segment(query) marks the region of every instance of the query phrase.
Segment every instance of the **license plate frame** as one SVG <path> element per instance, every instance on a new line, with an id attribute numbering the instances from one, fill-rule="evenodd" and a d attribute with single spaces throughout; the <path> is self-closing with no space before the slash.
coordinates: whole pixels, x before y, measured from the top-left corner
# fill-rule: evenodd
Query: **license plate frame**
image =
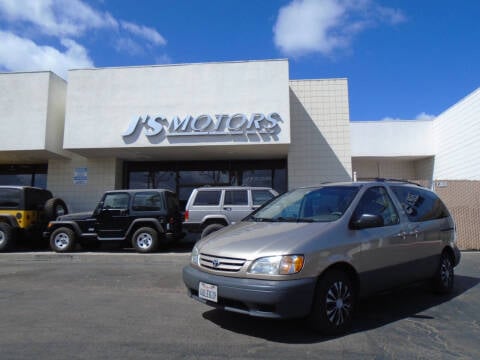
<path id="1" fill-rule="evenodd" d="M 199 296 L 199 298 L 217 303 L 218 301 L 218 286 L 216 285 L 206 283 L 202 282 L 199 282 L 198 292 Z"/>

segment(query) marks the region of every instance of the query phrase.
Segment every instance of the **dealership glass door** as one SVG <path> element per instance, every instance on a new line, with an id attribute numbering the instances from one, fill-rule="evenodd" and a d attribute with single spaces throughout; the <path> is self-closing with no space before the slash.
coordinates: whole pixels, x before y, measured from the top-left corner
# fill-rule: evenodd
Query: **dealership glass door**
<path id="1" fill-rule="evenodd" d="M 231 185 L 260 186 L 270 187 L 281 193 L 287 191 L 287 182 L 286 159 L 275 160 L 237 161 L 207 161 L 185 162 L 127 162 L 124 167 L 125 175 L 124 183 L 126 188 L 166 188 L 176 192 L 183 207 L 194 188 L 205 186 L 227 186 Z"/>

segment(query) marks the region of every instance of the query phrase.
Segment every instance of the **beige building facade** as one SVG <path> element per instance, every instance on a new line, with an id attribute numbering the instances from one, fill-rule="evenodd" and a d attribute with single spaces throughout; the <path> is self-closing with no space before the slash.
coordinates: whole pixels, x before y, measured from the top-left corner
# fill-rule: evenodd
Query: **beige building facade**
<path id="1" fill-rule="evenodd" d="M 0 184 L 18 184 L 45 187 L 66 201 L 71 211 L 85 211 L 93 208 L 103 192 L 110 189 L 164 187 L 176 191 L 181 201 L 185 202 L 193 188 L 205 185 L 246 185 L 269 186 L 281 192 L 294 188 L 326 182 L 379 177 L 417 180 L 430 187 L 446 190 L 455 181 L 480 181 L 480 168 L 473 154 L 478 150 L 480 91 L 474 92 L 432 121 L 350 122 L 347 79 L 290 80 L 288 59 L 274 60 L 70 70 L 68 83 L 51 72 L 9 73 L 0 74 Z M 464 247 L 480 247 L 479 232 L 474 232 L 475 242 Z"/>

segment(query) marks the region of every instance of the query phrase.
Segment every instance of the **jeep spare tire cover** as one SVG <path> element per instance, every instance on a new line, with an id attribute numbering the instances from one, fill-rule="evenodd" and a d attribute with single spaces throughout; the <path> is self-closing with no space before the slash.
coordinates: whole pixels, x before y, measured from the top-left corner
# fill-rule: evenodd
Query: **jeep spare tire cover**
<path id="1" fill-rule="evenodd" d="M 48 221 L 57 219 L 59 216 L 63 215 L 68 214 L 68 209 L 65 203 L 62 199 L 58 198 L 52 198 L 48 200 L 47 200 L 44 206 L 44 209 L 45 215 Z"/>

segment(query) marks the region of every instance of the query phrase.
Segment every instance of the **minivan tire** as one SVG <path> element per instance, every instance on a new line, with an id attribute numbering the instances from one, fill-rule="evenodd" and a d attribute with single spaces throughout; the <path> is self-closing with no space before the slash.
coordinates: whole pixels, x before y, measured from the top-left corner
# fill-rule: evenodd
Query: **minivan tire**
<path id="1" fill-rule="evenodd" d="M 14 232 L 12 226 L 6 223 L 2 222 L 0 222 L 0 251 L 2 251 L 7 250 L 13 246 L 14 238 Z"/>
<path id="2" fill-rule="evenodd" d="M 311 313 L 308 318 L 309 325 L 312 329 L 325 335 L 336 335 L 344 333 L 351 325 L 355 305 L 356 297 L 355 289 L 351 280 L 347 274 L 338 270 L 329 270 L 319 279 L 316 289 Z"/>
<path id="3" fill-rule="evenodd" d="M 223 228 L 226 226 L 218 223 L 212 223 L 214 224 L 207 225 L 203 230 L 201 234 L 201 238 L 203 238 L 210 234 Z"/>
<path id="4" fill-rule="evenodd" d="M 454 278 L 454 267 L 452 259 L 450 255 L 445 251 L 441 255 L 438 267 L 434 276 L 432 280 L 434 292 L 441 294 L 447 294 L 453 291 Z"/>
<path id="5" fill-rule="evenodd" d="M 52 232 L 50 239 L 50 246 L 52 250 L 58 253 L 70 252 L 74 250 L 76 241 L 75 237 L 75 233 L 72 229 L 65 227 L 61 227 Z"/>
<path id="6" fill-rule="evenodd" d="M 157 231 L 149 227 L 142 227 L 136 230 L 132 238 L 132 244 L 136 251 L 142 253 L 148 253 L 152 252 L 156 250 L 158 246 L 158 235 Z"/>

